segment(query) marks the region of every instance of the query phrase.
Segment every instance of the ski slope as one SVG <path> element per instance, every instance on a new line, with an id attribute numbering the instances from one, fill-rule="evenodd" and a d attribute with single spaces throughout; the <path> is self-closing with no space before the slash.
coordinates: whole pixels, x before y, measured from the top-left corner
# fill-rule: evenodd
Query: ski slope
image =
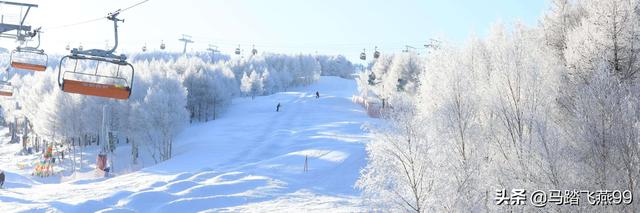
<path id="1" fill-rule="evenodd" d="M 0 212 L 26 211 L 101 212 L 182 212 L 207 211 L 255 212 L 272 211 L 362 211 L 359 193 L 353 186 L 365 164 L 365 145 L 369 136 L 362 128 L 363 124 L 372 121 L 359 106 L 351 102 L 351 97 L 356 91 L 355 81 L 332 77 L 322 77 L 320 81 L 310 86 L 268 96 L 235 99 L 232 105 L 215 121 L 193 125 L 178 136 L 174 145 L 174 157 L 168 161 L 133 172 L 106 179 L 83 179 L 67 181 L 45 181 L 29 175 L 29 170 L 16 167 L 16 162 L 29 156 L 14 156 L 21 146 L 3 141 L 0 150 L 0 169 L 6 170 L 7 182 L 4 189 L 0 190 Z M 276 103 L 282 103 L 281 112 L 275 112 Z M 308 160 L 308 172 L 304 172 L 305 156 Z M 95 155 L 88 155 L 89 162 L 95 163 Z M 315 99 L 315 91 L 320 91 L 321 99 Z"/>

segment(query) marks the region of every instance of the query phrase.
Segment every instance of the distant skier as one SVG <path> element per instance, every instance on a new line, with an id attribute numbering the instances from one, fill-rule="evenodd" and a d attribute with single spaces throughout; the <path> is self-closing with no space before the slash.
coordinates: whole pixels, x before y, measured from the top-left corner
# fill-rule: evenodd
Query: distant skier
<path id="1" fill-rule="evenodd" d="M 276 107 L 276 112 L 279 112 L 279 110 L 281 106 L 281 105 L 279 102 Z"/>
<path id="2" fill-rule="evenodd" d="M 3 185 L 5 181 L 5 176 L 4 171 L 0 170 L 0 188 L 3 188 Z"/>
<path id="3" fill-rule="evenodd" d="M 316 99 L 319 99 L 320 95 L 318 91 L 316 91 Z"/>

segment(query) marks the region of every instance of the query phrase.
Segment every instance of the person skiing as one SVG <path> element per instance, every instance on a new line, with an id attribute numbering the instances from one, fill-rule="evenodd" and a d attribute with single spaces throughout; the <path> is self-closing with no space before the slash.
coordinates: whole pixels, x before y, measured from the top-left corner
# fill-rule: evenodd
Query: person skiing
<path id="1" fill-rule="evenodd" d="M 317 90 L 316 92 L 316 98 L 317 100 L 320 96 L 319 92 Z"/>
<path id="2" fill-rule="evenodd" d="M 279 112 L 279 110 L 281 106 L 281 105 L 279 102 L 276 107 L 276 112 Z"/>
<path id="3" fill-rule="evenodd" d="M 4 188 L 3 187 L 5 180 L 5 176 L 4 171 L 0 170 L 0 188 Z"/>

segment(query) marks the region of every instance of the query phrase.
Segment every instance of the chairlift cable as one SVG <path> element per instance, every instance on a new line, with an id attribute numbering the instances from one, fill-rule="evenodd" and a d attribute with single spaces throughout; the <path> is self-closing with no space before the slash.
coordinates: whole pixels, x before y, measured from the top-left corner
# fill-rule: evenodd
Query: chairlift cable
<path id="1" fill-rule="evenodd" d="M 120 12 L 123 12 L 127 10 L 131 9 L 140 5 L 149 1 L 150 0 L 144 0 L 142 1 L 137 3 L 124 9 L 120 10 Z"/>
<path id="2" fill-rule="evenodd" d="M 97 18 L 96 18 L 78 22 L 74 23 L 57 26 L 46 29 L 49 30 L 54 30 L 58 29 L 71 27 L 79 25 L 86 24 L 102 20 L 106 17 L 102 16 Z M 137 3 L 125 8 L 125 9 L 120 10 L 120 12 L 123 12 L 127 10 L 131 9 L 149 1 L 150 0 L 144 0 L 142 1 Z"/>
<path id="3" fill-rule="evenodd" d="M 89 23 L 99 21 L 104 19 L 104 17 L 94 18 L 96 19 L 87 20 L 70 24 L 62 25 L 54 27 L 47 29 L 48 30 L 54 30 L 64 28 L 80 25 Z"/>

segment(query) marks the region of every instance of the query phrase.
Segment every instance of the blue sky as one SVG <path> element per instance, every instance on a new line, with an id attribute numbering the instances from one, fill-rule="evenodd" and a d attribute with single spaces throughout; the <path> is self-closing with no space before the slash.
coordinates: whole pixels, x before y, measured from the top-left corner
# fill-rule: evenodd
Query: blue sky
<path id="1" fill-rule="evenodd" d="M 290 53 L 309 53 L 344 54 L 353 59 L 364 47 L 370 52 L 376 44 L 382 52 L 399 52 L 405 44 L 420 46 L 431 38 L 442 37 L 455 42 L 463 42 L 471 33 L 483 36 L 494 22 L 510 23 L 519 20 L 529 25 L 537 25 L 539 16 L 549 8 L 547 0 L 398 0 L 394 1 L 376 0 L 191 0 L 151 0 L 145 4 L 125 12 L 120 16 L 126 20 L 120 27 L 121 52 L 137 51 L 146 43 L 150 49 L 157 49 L 163 39 L 170 50 L 179 51 L 183 47 L 177 40 L 183 33 L 192 35 L 196 43 L 190 46 L 189 50 L 205 50 L 209 44 L 216 44 L 223 52 L 230 53 L 239 43 L 244 51 L 249 51 L 254 43 L 260 51 Z M 125 0 L 55 0 L 35 0 L 26 2 L 41 4 L 39 8 L 33 10 L 28 20 L 31 25 L 44 27 L 43 47 L 50 52 L 63 53 L 65 45 L 77 46 L 80 42 L 87 48 L 104 48 L 107 42 L 113 43 L 112 25 L 106 20 L 62 28 L 55 27 L 99 17 L 113 10 L 131 5 L 139 1 Z M 5 40 L 0 44 L 9 49 L 16 43 Z"/>

